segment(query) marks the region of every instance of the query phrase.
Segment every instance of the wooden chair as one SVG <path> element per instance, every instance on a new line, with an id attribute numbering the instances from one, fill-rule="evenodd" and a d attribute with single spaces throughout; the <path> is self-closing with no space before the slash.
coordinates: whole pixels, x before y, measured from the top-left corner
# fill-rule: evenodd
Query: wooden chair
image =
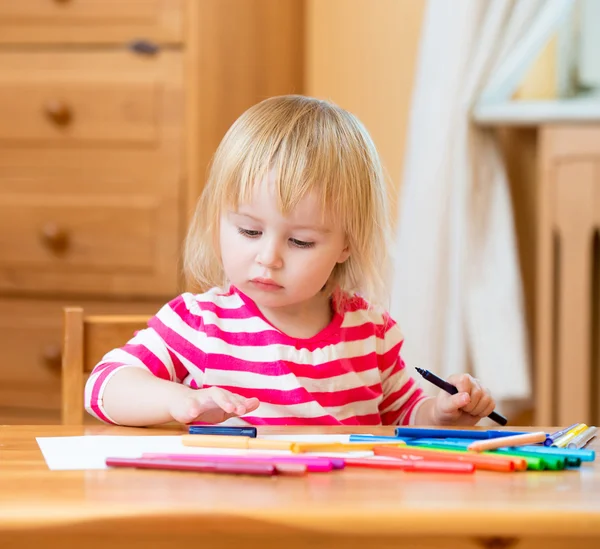
<path id="1" fill-rule="evenodd" d="M 84 404 L 83 393 L 84 383 L 89 373 L 107 351 L 123 345 L 133 336 L 135 331 L 145 328 L 150 317 L 145 315 L 95 315 L 85 316 L 82 307 L 68 307 L 64 309 L 62 371 L 62 423 L 66 425 L 82 425 L 84 418 Z"/>

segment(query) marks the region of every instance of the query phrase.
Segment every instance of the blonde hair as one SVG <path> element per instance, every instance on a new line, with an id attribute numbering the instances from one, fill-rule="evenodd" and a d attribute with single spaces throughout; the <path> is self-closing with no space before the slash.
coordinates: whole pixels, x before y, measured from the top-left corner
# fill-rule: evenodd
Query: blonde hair
<path id="1" fill-rule="evenodd" d="M 358 293 L 372 304 L 385 305 L 387 301 L 385 278 L 387 274 L 389 233 L 386 188 L 381 165 L 376 149 L 366 129 L 355 116 L 330 102 L 297 95 L 271 97 L 253 106 L 238 118 L 225 135 L 214 156 L 206 185 L 198 201 L 185 243 L 184 268 L 190 283 L 203 290 L 227 284 L 219 254 L 219 220 L 224 207 L 236 207 L 250 199 L 255 185 L 273 171 L 280 210 L 285 215 L 309 193 L 316 193 L 322 205 L 324 218 L 330 217 L 345 230 L 350 252 L 349 259 L 335 266 L 327 286 L 332 291 L 339 289 L 344 293 Z"/>

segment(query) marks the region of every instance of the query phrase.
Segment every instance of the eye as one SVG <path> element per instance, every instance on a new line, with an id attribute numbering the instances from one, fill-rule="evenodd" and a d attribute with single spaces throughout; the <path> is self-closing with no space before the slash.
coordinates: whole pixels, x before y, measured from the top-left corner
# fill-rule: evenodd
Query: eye
<path id="1" fill-rule="evenodd" d="M 238 233 L 249 238 L 256 238 L 260 236 L 262 231 L 244 229 L 240 227 L 238 227 Z"/>
<path id="2" fill-rule="evenodd" d="M 299 240 L 294 238 L 290 238 L 289 241 L 295 246 L 299 248 L 310 248 L 314 246 L 316 244 L 313 242 L 308 242 Z"/>

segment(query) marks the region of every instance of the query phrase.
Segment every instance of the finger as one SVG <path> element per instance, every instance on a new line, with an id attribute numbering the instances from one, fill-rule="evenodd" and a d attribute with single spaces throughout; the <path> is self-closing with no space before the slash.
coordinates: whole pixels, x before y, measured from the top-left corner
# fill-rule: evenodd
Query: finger
<path id="1" fill-rule="evenodd" d="M 484 396 L 484 392 L 482 388 L 477 384 L 472 386 L 472 388 L 469 394 L 470 398 L 469 404 L 463 407 L 463 411 L 472 415 L 477 415 L 473 412 L 480 406 L 481 401 Z"/>
<path id="2" fill-rule="evenodd" d="M 458 392 L 463 392 L 470 393 L 473 387 L 476 383 L 476 380 L 469 374 L 464 373 L 462 374 L 453 374 L 449 376 L 448 381 L 455 386 L 458 390 Z"/>
<path id="3" fill-rule="evenodd" d="M 495 408 L 495 404 L 494 400 L 490 397 L 486 407 L 482 410 L 477 412 L 478 417 L 486 417 L 490 415 L 494 410 Z"/>
<path id="4" fill-rule="evenodd" d="M 442 395 L 442 398 L 438 398 L 436 405 L 441 413 L 445 415 L 455 415 L 465 406 L 469 404 L 470 400 L 469 394 L 464 392 L 460 392 L 451 396 Z"/>
<path id="5" fill-rule="evenodd" d="M 234 407 L 233 411 L 229 413 L 236 415 L 243 415 L 249 412 L 254 410 L 258 407 L 260 403 L 258 399 L 254 397 L 248 398 L 242 396 L 225 390 L 221 390 L 226 394 L 226 396 L 233 405 Z"/>
<path id="6" fill-rule="evenodd" d="M 234 415 L 244 415 L 247 411 L 246 398 L 240 395 L 223 390 L 225 394 L 225 398 L 230 402 L 233 407 L 230 413 Z"/>
<path id="7" fill-rule="evenodd" d="M 246 413 L 252 412 L 258 408 L 260 404 L 260 402 L 258 398 L 253 397 L 251 398 L 247 398 L 245 403 L 246 409 Z"/>
<path id="8" fill-rule="evenodd" d="M 202 407 L 193 397 L 188 397 L 178 402 L 171 411 L 171 415 L 175 421 L 185 424 L 189 423 L 195 419 L 202 411 Z"/>
<path id="9" fill-rule="evenodd" d="M 221 408 L 225 413 L 230 414 L 235 414 L 236 406 L 234 399 L 233 400 L 234 395 L 228 391 L 214 387 L 213 387 L 210 393 L 211 398 L 217 406 Z"/>

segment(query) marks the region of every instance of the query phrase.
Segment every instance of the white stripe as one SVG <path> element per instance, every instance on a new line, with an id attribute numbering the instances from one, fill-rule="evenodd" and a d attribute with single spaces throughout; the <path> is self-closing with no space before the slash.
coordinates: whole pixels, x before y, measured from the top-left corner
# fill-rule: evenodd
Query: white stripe
<path id="1" fill-rule="evenodd" d="M 314 418 L 326 415 L 330 415 L 341 421 L 359 415 L 379 414 L 378 405 L 381 400 L 379 397 L 369 400 L 351 403 L 342 406 L 330 407 L 326 407 L 322 406 L 316 402 L 312 402 L 289 405 L 275 405 L 267 403 L 261 403 L 259 407 L 249 415 L 266 419 L 273 418 L 287 417 L 304 418 Z"/>
<path id="2" fill-rule="evenodd" d="M 253 372 L 233 371 L 207 369 L 205 373 L 205 383 L 210 385 L 240 387 L 247 389 L 262 389 L 267 390 L 290 391 L 302 388 L 306 389 L 310 393 L 327 391 L 332 392 L 343 391 L 356 388 L 378 384 L 381 380 L 378 368 L 376 367 L 360 372 L 350 372 L 322 379 L 315 379 L 296 376 L 292 373 L 276 376 L 271 376 Z"/>
<path id="3" fill-rule="evenodd" d="M 204 375 L 202 369 L 197 365 L 192 362 L 183 356 L 173 349 L 170 350 L 175 354 L 189 374 L 195 379 L 199 387 L 202 387 L 203 383 L 202 380 Z M 187 379 L 188 375 L 187 377 L 183 379 Z"/>
<path id="4" fill-rule="evenodd" d="M 203 310 L 199 312 L 203 320 L 204 324 L 217 326 L 223 331 L 231 333 L 241 333 L 245 332 L 250 333 L 259 333 L 267 331 L 278 331 L 259 317 L 241 318 L 237 319 L 227 318 L 221 318 L 212 311 Z"/>
<path id="5" fill-rule="evenodd" d="M 218 288 L 214 288 L 204 293 L 195 295 L 189 294 L 184 295 L 190 295 L 201 307 L 202 303 L 211 303 L 223 309 L 238 309 L 246 306 L 245 304 L 239 295 L 233 292 L 229 295 L 217 295 L 229 292 Z M 185 303 L 188 303 L 187 298 Z"/>
<path id="6" fill-rule="evenodd" d="M 126 351 L 121 348 L 117 348 L 110 351 L 106 354 L 104 356 L 96 366 L 97 369 L 101 365 L 107 363 L 113 363 L 111 362 L 127 365 L 142 367 L 146 368 L 146 365 L 138 358 L 130 353 Z"/>
<path id="7" fill-rule="evenodd" d="M 174 381 L 176 377 L 174 365 L 167 349 L 165 342 L 155 330 L 154 328 L 148 328 L 138 332 L 129 343 L 132 344 L 139 344 L 147 349 L 158 358 L 158 359 L 166 368 L 169 373 L 170 379 Z"/>
<path id="8" fill-rule="evenodd" d="M 368 339 L 349 342 L 341 342 L 323 347 L 312 351 L 307 349 L 298 349 L 290 345 L 278 344 L 259 346 L 230 345 L 219 339 L 201 334 L 196 344 L 206 354 L 215 353 L 227 355 L 248 362 L 264 363 L 284 360 L 304 365 L 317 365 L 336 360 L 360 357 L 375 352 L 375 340 L 374 336 Z"/>
<path id="9" fill-rule="evenodd" d="M 403 341 L 403 335 L 401 331 L 397 325 L 393 325 L 385 334 L 383 339 L 377 338 L 377 352 L 380 356 L 384 354 L 398 344 Z"/>
<path id="10" fill-rule="evenodd" d="M 418 401 L 415 405 L 410 411 L 410 415 L 408 423 L 410 425 L 414 425 L 417 413 L 417 412 L 423 404 L 428 398 L 433 398 L 431 397 L 427 397 L 424 395 L 425 397 Z M 398 419 L 404 422 L 406 417 L 406 414 L 404 414 Z"/>
<path id="11" fill-rule="evenodd" d="M 361 310 L 345 312 L 344 317 L 341 327 L 344 328 L 348 328 L 360 326 L 366 323 L 372 323 L 376 325 L 383 325 L 383 316 L 375 311 Z"/>

